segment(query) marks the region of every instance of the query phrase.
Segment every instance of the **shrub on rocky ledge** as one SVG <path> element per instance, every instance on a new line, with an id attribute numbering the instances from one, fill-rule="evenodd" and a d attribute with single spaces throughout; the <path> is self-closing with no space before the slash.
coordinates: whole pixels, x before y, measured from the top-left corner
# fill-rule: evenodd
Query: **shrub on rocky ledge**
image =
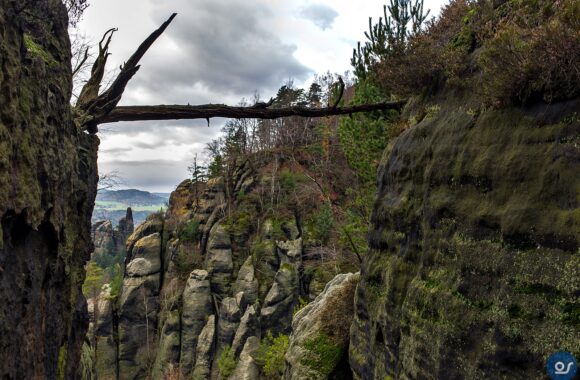
<path id="1" fill-rule="evenodd" d="M 233 372 L 236 366 L 236 361 L 234 355 L 234 351 L 228 346 L 224 348 L 219 357 L 217 363 L 219 369 L 219 373 L 220 379 L 228 379 Z"/>
<path id="2" fill-rule="evenodd" d="M 580 92 L 580 4 L 575 0 L 512 0 L 502 1 L 480 0 L 453 0 L 441 10 L 439 18 L 426 23 L 425 29 L 412 34 L 395 49 L 382 49 L 376 51 L 376 63 L 367 67 L 368 73 L 362 79 L 370 78 L 377 84 L 393 95 L 403 97 L 420 94 L 437 89 L 445 83 L 475 89 L 487 103 L 496 106 L 527 103 L 542 100 L 549 102 L 574 98 Z M 377 50 L 380 46 L 374 34 L 370 32 L 369 36 Z"/>
<path id="3" fill-rule="evenodd" d="M 284 356 L 289 344 L 289 339 L 287 335 L 281 334 L 274 338 L 269 331 L 265 338 L 263 338 L 261 342 L 255 358 L 256 362 L 261 368 L 266 377 L 272 379 L 279 378 L 283 374 L 285 362 L 284 361 Z"/>

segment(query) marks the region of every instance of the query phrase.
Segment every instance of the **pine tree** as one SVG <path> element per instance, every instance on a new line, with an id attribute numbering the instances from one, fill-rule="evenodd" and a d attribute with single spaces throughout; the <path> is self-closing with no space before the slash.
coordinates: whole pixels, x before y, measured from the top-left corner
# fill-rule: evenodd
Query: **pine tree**
<path id="1" fill-rule="evenodd" d="M 351 59 L 351 64 L 354 68 L 355 74 L 359 79 L 364 79 L 375 64 L 381 61 L 381 59 L 390 54 L 404 54 L 409 39 L 420 32 L 423 24 L 429 15 L 429 10 L 424 13 L 423 0 L 391 0 L 389 6 L 384 5 L 383 9 L 384 17 L 380 17 L 378 23 L 373 26 L 372 17 L 369 17 L 369 31 L 364 33 L 368 41 L 362 47 L 359 41 L 357 48 L 353 50 L 353 56 Z"/>
<path id="2" fill-rule="evenodd" d="M 199 191 L 199 187 L 200 183 L 206 182 L 208 176 L 206 167 L 198 164 L 197 159 L 197 152 L 194 157 L 193 163 L 187 168 L 190 173 L 192 178 L 192 183 L 195 199 L 195 205 L 198 206 L 199 204 L 199 200 L 200 196 Z"/>

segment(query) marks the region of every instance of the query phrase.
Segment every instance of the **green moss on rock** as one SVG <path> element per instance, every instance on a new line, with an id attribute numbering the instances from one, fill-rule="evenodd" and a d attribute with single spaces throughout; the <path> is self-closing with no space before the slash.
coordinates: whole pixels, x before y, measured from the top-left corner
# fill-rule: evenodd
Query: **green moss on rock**
<path id="1" fill-rule="evenodd" d="M 377 199 L 375 203 L 370 234 L 370 250 L 364 258 L 355 304 L 357 309 L 351 334 L 350 365 L 360 378 L 406 377 L 529 378 L 543 377 L 545 360 L 552 352 L 563 349 L 580 354 L 578 317 L 580 218 L 579 146 L 560 141 L 572 141 L 580 132 L 580 124 L 569 117 L 578 106 L 578 100 L 542 107 L 498 110 L 484 109 L 470 114 L 464 110 L 478 107 L 470 97 L 445 92 L 435 99 L 439 109 L 434 117 L 427 117 L 399 137 L 385 154 L 379 171 Z"/>
<path id="2" fill-rule="evenodd" d="M 325 334 L 320 334 L 308 340 L 304 343 L 304 347 L 309 351 L 301 360 L 301 364 L 310 367 L 310 368 L 327 376 L 333 371 L 343 355 L 342 348 L 334 343 L 330 337 Z"/>
<path id="3" fill-rule="evenodd" d="M 27 34 L 24 34 L 24 43 L 28 51 L 35 56 L 40 57 L 44 63 L 50 67 L 54 67 L 58 65 L 58 62 L 53 58 L 51 54 L 42 48 L 42 46 L 35 42 L 31 35 Z"/>

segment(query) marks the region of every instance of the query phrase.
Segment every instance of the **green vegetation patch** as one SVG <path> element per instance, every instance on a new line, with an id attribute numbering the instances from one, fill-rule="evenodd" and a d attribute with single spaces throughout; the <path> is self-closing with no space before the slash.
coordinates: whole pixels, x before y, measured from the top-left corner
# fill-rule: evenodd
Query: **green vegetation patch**
<path id="1" fill-rule="evenodd" d="M 57 375 L 57 379 L 60 380 L 65 378 L 66 365 L 67 359 L 67 347 L 66 342 L 64 345 L 60 347 L 59 352 L 58 358 Z"/>
<path id="2" fill-rule="evenodd" d="M 281 188 L 287 191 L 291 191 L 296 190 L 297 184 L 305 180 L 305 176 L 300 173 L 293 172 L 287 169 L 281 169 L 279 176 L 279 180 Z"/>
<path id="3" fill-rule="evenodd" d="M 84 342 L 81 349 L 81 358 L 80 362 L 81 366 L 81 377 L 83 380 L 87 380 L 92 378 L 93 370 L 93 363 L 94 351 L 88 343 Z"/>
<path id="4" fill-rule="evenodd" d="M 195 220 L 192 220 L 186 224 L 182 230 L 179 236 L 181 241 L 182 240 L 188 242 L 194 242 L 198 240 L 199 234 L 199 222 Z"/>
<path id="5" fill-rule="evenodd" d="M 32 54 L 42 59 L 44 63 L 50 67 L 58 66 L 58 62 L 53 58 L 51 54 L 44 50 L 42 46 L 36 43 L 33 39 L 29 34 L 24 34 L 24 43 L 28 51 Z"/>
<path id="6" fill-rule="evenodd" d="M 334 228 L 335 222 L 331 206 L 325 203 L 306 223 L 308 238 L 313 241 L 314 244 L 319 245 L 326 245 L 330 239 L 331 235 Z"/>
<path id="7" fill-rule="evenodd" d="M 234 352 L 230 346 L 226 346 L 221 353 L 218 359 L 217 363 L 219 370 L 219 375 L 220 379 L 225 379 L 229 378 L 235 369 L 236 365 L 236 361 L 234 356 Z"/>
<path id="8" fill-rule="evenodd" d="M 256 362 L 264 374 L 269 378 L 280 378 L 283 374 L 285 362 L 284 357 L 289 345 L 289 339 L 287 335 L 280 334 L 274 339 L 270 330 L 264 338 L 263 338 L 261 342 L 255 358 Z"/>
<path id="9" fill-rule="evenodd" d="M 309 304 L 309 301 L 303 298 L 304 297 L 299 297 L 299 301 L 298 304 L 295 305 L 293 312 L 293 317 L 300 311 Z"/>
<path id="10" fill-rule="evenodd" d="M 117 299 L 121 292 L 123 281 L 123 269 L 119 263 L 117 263 L 114 268 L 114 272 L 112 277 L 109 283 L 111 289 L 110 294 L 111 298 L 113 299 Z"/>
<path id="11" fill-rule="evenodd" d="M 226 231 L 236 239 L 242 239 L 247 237 L 254 229 L 254 224 L 257 218 L 256 211 L 252 206 L 247 203 L 243 203 L 232 210 L 226 218 L 223 224 Z"/>
<path id="12" fill-rule="evenodd" d="M 304 347 L 308 350 L 308 354 L 303 358 L 301 360 L 301 364 L 310 367 L 310 368 L 327 376 L 332 372 L 339 362 L 343 353 L 343 349 L 334 343 L 330 337 L 322 333 L 313 338 L 308 340 L 304 343 Z"/>
<path id="13" fill-rule="evenodd" d="M 90 261 L 87 266 L 86 271 L 86 275 L 85 280 L 82 287 L 83 294 L 88 298 L 96 296 L 99 292 L 103 283 L 104 270 L 93 261 Z"/>

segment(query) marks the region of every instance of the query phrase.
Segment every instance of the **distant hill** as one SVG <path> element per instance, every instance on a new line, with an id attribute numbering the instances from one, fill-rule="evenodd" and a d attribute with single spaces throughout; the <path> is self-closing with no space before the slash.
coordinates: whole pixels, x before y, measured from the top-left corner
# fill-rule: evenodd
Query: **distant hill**
<path id="1" fill-rule="evenodd" d="M 168 201 L 170 193 L 151 193 L 146 191 L 135 189 L 125 189 L 123 190 L 103 190 L 97 194 L 96 200 L 102 202 L 112 201 L 125 203 L 129 205 L 139 205 L 143 206 L 163 204 Z"/>
<path id="2" fill-rule="evenodd" d="M 127 207 L 131 207 L 133 211 L 133 215 L 135 226 L 143 222 L 148 215 L 161 209 L 165 209 L 169 198 L 170 193 L 151 193 L 146 191 L 135 189 L 125 189 L 121 190 L 106 190 L 100 191 L 97 195 L 92 218 L 93 223 L 97 221 L 106 219 L 111 221 L 115 226 L 121 218 L 124 217 Z"/>

